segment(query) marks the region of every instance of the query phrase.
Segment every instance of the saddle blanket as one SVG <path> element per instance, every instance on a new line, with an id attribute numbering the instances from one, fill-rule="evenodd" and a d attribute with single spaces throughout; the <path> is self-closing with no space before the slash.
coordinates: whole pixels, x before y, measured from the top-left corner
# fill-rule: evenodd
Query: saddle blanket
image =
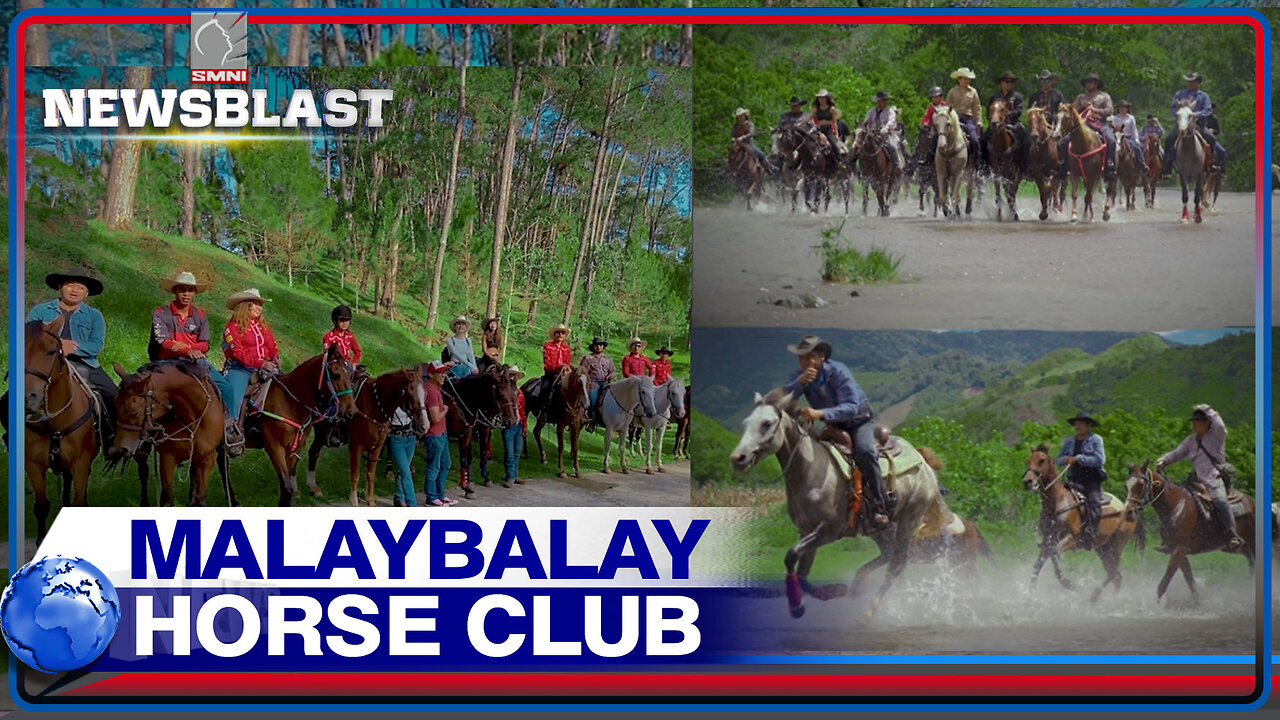
<path id="1" fill-rule="evenodd" d="M 910 472 L 925 463 L 924 457 L 907 441 L 897 436 L 891 436 L 888 442 L 877 448 L 879 466 L 885 492 L 894 491 L 894 481 L 897 476 Z M 837 446 L 828 442 L 822 442 L 831 455 L 844 478 L 848 479 L 852 477 L 852 466 L 849 460 Z"/>

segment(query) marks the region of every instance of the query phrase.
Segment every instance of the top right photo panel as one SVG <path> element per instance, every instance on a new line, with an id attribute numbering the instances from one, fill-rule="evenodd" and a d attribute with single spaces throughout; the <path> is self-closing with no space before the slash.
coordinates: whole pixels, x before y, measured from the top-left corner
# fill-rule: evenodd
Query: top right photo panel
<path id="1" fill-rule="evenodd" d="M 1074 23 L 998 24 L 976 18 L 965 24 L 875 24 L 697 25 L 694 30 L 694 326 L 797 326 L 854 329 L 1014 329 L 1126 331 L 1166 328 L 1253 326 L 1260 211 L 1271 185 L 1259 162 L 1260 40 L 1246 18 L 1223 18 L 1223 24 L 1179 24 L 1179 18 L 1153 17 L 1151 23 L 1116 24 L 1085 17 Z"/>

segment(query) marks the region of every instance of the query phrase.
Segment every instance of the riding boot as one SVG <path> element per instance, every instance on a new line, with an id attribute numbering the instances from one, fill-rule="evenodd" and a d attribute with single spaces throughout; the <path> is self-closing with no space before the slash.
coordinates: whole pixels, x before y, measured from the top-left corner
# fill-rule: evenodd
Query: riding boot
<path id="1" fill-rule="evenodd" d="M 224 439 L 227 456 L 230 458 L 238 457 L 243 454 L 245 447 L 245 440 L 242 427 L 239 420 L 229 416 L 225 418 L 224 429 Z"/>
<path id="2" fill-rule="evenodd" d="M 1223 549 L 1229 552 L 1239 549 L 1245 542 L 1238 535 L 1234 516 L 1227 502 L 1222 500 L 1214 500 L 1212 504 L 1222 527 L 1226 531 L 1228 539 L 1227 546 Z"/>

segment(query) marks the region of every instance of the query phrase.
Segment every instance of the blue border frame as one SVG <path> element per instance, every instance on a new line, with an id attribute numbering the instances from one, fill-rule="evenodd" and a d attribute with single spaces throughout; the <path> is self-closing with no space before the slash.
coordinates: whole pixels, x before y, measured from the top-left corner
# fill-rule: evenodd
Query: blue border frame
<path id="1" fill-rule="evenodd" d="M 1262 26 L 1264 51 L 1261 114 L 1266 128 L 1271 127 L 1271 26 L 1257 10 L 1196 8 L 1178 9 L 981 8 L 977 9 L 731 9 L 725 8 L 552 10 L 542 9 L 279 9 L 233 8 L 252 11 L 255 16 L 312 18 L 330 17 L 336 13 L 387 19 L 428 15 L 482 18 L 488 16 L 538 16 L 552 11 L 557 17 L 589 20 L 628 16 L 684 18 L 745 17 L 876 17 L 1073 16 L 1090 17 L 1129 16 L 1175 17 L 1212 15 L 1253 18 Z M 1257 588 L 1257 606 L 1262 614 L 1262 645 L 1258 657 L 1225 655 L 1009 656 L 822 656 L 826 662 L 937 665 L 941 657 L 950 665 L 1028 663 L 1087 664 L 1180 664 L 1188 662 L 1215 665 L 1263 663 L 1261 696 L 1250 704 L 1107 704 L 1103 702 L 1070 705 L 1027 702 L 980 705 L 947 701 L 947 709 L 1013 711 L 1078 708 L 1089 710 L 1113 709 L 1156 711 L 1251 711 L 1264 705 L 1271 691 L 1272 656 L 1269 650 L 1271 627 L 1270 599 L 1271 579 L 1270 543 L 1264 541 L 1259 563 L 1261 583 Z M 1271 415 L 1271 201 L 1260 204 L 1262 245 L 1255 277 L 1255 385 L 1256 389 L 1255 452 L 1258 468 L 1256 496 L 1271 497 L 1270 419 Z M 19 707 L 31 711 L 169 711 L 198 709 L 202 711 L 452 711 L 510 711 L 518 709 L 514 704 L 391 704 L 375 706 L 327 703 L 281 705 L 256 703 L 193 706 L 180 703 L 147 704 L 49 705 L 27 703 L 16 692 L 16 662 L 11 658 L 8 671 L 10 696 Z M 675 702 L 664 704 L 528 704 L 537 711 L 585 712 L 611 710 L 670 711 L 675 710 L 734 711 L 795 710 L 795 705 L 750 703 L 721 704 Z M 17 272 L 20 280 L 10 283 L 10 388 L 18 386 L 22 378 L 12 360 L 22 340 L 16 309 L 24 307 L 25 269 L 18 266 L 16 234 L 18 209 L 15 192 L 9 192 L 9 255 L 11 282 Z M 187 17 L 192 9 L 45 9 L 18 12 L 8 29 L 10 98 L 17 82 L 16 44 L 18 23 L 29 17 L 74 15 L 155 16 Z M 12 442 L 9 458 L 10 569 L 15 569 L 22 538 L 14 538 L 20 506 L 25 517 L 25 497 L 19 471 L 24 465 L 24 450 Z M 895 704 L 804 704 L 805 711 L 911 711 L 939 709 L 939 703 Z M 11 111 L 8 135 L 10 189 L 20 182 L 15 151 L 19 114 Z M 801 664 L 795 656 L 751 656 L 749 663 Z M 1264 142 L 1260 164 L 1267 169 L 1272 163 L 1271 144 Z M 17 395 L 10 393 L 9 417 L 19 417 Z M 1269 539 L 1269 523 L 1259 523 L 1257 533 Z"/>

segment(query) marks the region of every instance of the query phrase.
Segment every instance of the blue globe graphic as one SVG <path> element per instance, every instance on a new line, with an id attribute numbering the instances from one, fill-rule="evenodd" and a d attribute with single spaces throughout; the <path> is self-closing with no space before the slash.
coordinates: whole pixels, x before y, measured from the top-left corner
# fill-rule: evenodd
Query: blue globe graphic
<path id="1" fill-rule="evenodd" d="M 105 649 L 117 630 L 120 616 L 118 595 L 114 587 L 99 569 L 83 559 L 55 556 L 33 561 L 14 574 L 0 601 L 0 628 L 9 647 L 19 660 L 39 671 L 53 673 L 81 668 L 96 659 Z"/>

